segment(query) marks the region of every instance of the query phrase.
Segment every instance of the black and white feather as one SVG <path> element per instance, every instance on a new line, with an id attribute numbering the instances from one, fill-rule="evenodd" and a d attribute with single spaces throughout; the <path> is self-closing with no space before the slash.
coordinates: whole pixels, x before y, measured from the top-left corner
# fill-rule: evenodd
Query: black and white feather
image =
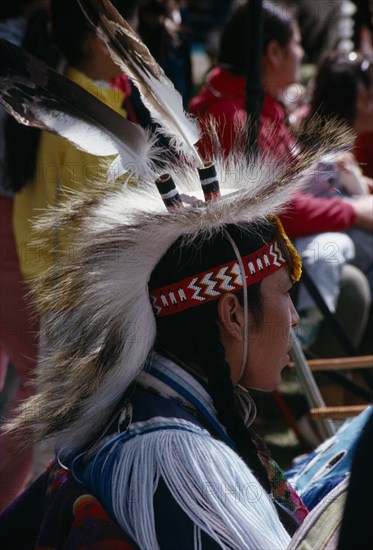
<path id="1" fill-rule="evenodd" d="M 139 37 L 111 3 L 107 0 L 78 0 L 89 21 L 95 26 L 98 34 L 106 43 L 114 60 L 133 81 L 139 89 L 143 102 L 149 110 L 153 120 L 159 124 L 161 132 L 168 136 L 177 152 L 181 152 L 197 166 L 202 167 L 202 161 L 195 146 L 200 136 L 198 124 L 184 112 L 181 96 Z"/>
<path id="2" fill-rule="evenodd" d="M 56 72 L 41 61 L 5 40 L 0 40 L 0 103 L 20 123 L 42 129 L 64 137 L 80 149 L 94 155 L 103 156 L 116 155 L 109 172 L 109 180 L 113 179 L 110 174 L 121 176 L 129 167 L 131 172 L 135 172 L 145 177 L 153 176 L 153 160 L 157 154 L 153 140 L 141 127 L 126 120 L 115 111 L 78 85 Z"/>

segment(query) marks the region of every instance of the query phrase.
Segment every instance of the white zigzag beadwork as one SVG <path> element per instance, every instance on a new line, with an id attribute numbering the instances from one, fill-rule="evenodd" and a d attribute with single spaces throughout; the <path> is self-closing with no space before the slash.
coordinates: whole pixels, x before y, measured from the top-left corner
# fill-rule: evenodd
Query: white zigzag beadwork
<path id="1" fill-rule="evenodd" d="M 171 315 L 216 299 L 225 293 L 239 291 L 243 286 L 242 275 L 237 261 L 233 261 L 226 264 L 220 265 L 211 270 L 188 277 L 182 280 L 151 291 L 152 305 L 156 316 L 164 316 Z M 246 285 L 248 286 L 261 280 L 282 267 L 286 261 L 275 239 L 253 253 L 242 257 L 245 273 Z"/>

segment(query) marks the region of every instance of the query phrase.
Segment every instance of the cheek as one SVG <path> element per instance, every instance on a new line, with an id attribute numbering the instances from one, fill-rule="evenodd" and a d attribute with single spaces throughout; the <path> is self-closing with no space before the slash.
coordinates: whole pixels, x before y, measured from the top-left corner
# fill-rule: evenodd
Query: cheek
<path id="1" fill-rule="evenodd" d="M 259 336 L 257 339 L 253 338 L 249 345 L 248 363 L 240 383 L 249 389 L 267 392 L 272 391 L 277 388 L 281 381 L 281 372 L 287 361 L 284 360 L 284 349 L 280 349 L 275 332 L 272 328 Z"/>
<path id="2" fill-rule="evenodd" d="M 252 358 L 260 358 L 264 362 L 268 361 L 271 358 L 281 355 L 283 349 L 288 347 L 290 331 L 290 322 L 289 315 L 279 314 L 279 312 L 274 313 L 272 318 L 267 320 L 262 326 L 260 331 L 256 334 L 249 335 L 249 352 Z"/>
<path id="3" fill-rule="evenodd" d="M 264 336 L 262 344 L 266 353 L 272 355 L 278 353 L 280 354 L 283 348 L 287 347 L 289 339 L 289 330 L 290 324 L 287 317 L 285 318 L 282 316 L 278 316 L 269 326 Z"/>
<path id="4" fill-rule="evenodd" d="M 289 343 L 292 320 L 292 303 L 289 295 L 277 294 L 267 300 L 263 299 L 263 313 L 260 327 L 255 330 L 249 330 L 249 349 L 254 350 L 256 355 L 267 356 L 275 354 L 283 349 L 288 347 Z M 253 320 L 249 315 L 249 326 L 253 327 Z"/>

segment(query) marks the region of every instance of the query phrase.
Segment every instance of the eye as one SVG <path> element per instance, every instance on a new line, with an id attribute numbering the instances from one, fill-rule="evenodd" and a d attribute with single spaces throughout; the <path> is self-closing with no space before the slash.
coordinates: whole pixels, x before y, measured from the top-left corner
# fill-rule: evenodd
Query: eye
<path id="1" fill-rule="evenodd" d="M 292 284 L 285 292 L 285 296 L 286 294 L 289 298 L 290 296 L 290 294 L 292 290 L 293 286 Z"/>

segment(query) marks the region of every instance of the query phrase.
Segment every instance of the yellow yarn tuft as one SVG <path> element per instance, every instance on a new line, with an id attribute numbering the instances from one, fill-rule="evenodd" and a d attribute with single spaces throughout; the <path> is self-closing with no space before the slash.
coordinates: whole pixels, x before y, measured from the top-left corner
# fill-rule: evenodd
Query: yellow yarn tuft
<path id="1" fill-rule="evenodd" d="M 283 238 L 288 249 L 292 260 L 292 271 L 290 274 L 291 278 L 294 283 L 299 281 L 302 273 L 302 260 L 295 247 L 291 241 L 286 233 L 281 221 L 277 216 L 273 216 L 273 221 L 277 226 L 280 233 Z"/>

